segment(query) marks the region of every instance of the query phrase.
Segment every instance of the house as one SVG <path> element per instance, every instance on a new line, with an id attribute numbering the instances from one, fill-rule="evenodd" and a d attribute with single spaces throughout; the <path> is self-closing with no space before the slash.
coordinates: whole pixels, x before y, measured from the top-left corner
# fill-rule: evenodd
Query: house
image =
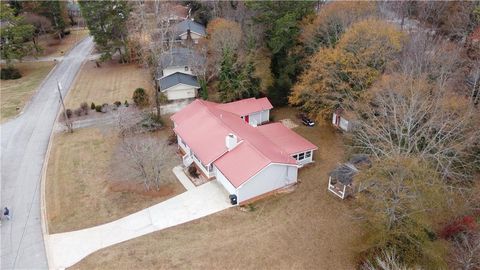
<path id="1" fill-rule="evenodd" d="M 206 30 L 205 26 L 202 25 L 189 19 L 187 19 L 182 21 L 174 26 L 176 38 L 184 42 L 188 39 L 192 39 L 193 43 L 197 44 L 199 39 L 207 37 L 206 36 Z"/>
<path id="2" fill-rule="evenodd" d="M 206 178 L 215 178 L 236 199 L 236 203 L 243 204 L 261 196 L 295 184 L 297 180 L 298 168 L 313 161 L 313 151 L 317 150 L 317 147 L 291 130 L 278 123 L 269 124 L 267 120 L 261 122 L 265 125 L 255 126 L 246 122 L 245 116 L 268 110 L 268 106 L 259 108 L 250 104 L 257 104 L 258 100 L 254 99 L 247 99 L 247 101 L 237 102 L 232 106 L 200 100 L 196 100 L 182 110 L 171 117 L 174 124 L 174 131 L 177 136 L 179 148 L 183 154 L 182 158 L 184 166 L 195 165 Z M 262 105 L 268 105 L 262 99 Z"/>
<path id="3" fill-rule="evenodd" d="M 174 73 L 163 77 L 158 79 L 159 91 L 165 94 L 168 100 L 175 100 L 182 99 L 195 98 L 197 94 L 197 91 L 200 87 L 197 80 L 196 76 L 179 72 Z"/>
<path id="4" fill-rule="evenodd" d="M 177 48 L 173 48 L 167 51 L 160 56 L 160 60 L 159 67 L 162 67 L 158 74 L 157 73 L 157 78 L 167 76 L 176 72 L 179 72 L 192 75 L 196 75 L 192 69 L 196 66 L 206 65 L 206 58 L 202 57 L 197 54 L 193 50 L 188 48 L 179 47 Z"/>
<path id="5" fill-rule="evenodd" d="M 353 121 L 354 117 L 350 112 L 345 110 L 342 108 L 337 108 L 339 109 L 335 110 L 332 116 L 332 124 L 336 127 L 344 131 L 350 131 L 353 127 Z"/>
<path id="6" fill-rule="evenodd" d="M 169 17 L 166 16 L 165 20 L 167 20 L 172 23 L 179 22 L 187 19 L 188 17 L 189 12 L 189 8 L 185 6 L 179 4 L 169 3 L 167 1 L 165 8 L 169 11 L 168 16 Z"/>

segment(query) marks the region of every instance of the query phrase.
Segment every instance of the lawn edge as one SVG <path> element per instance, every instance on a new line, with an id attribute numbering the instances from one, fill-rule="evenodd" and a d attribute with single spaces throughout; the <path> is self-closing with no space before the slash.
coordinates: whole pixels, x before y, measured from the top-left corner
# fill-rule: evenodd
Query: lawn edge
<path id="1" fill-rule="evenodd" d="M 43 239 L 47 261 L 47 265 L 50 267 L 53 261 L 53 256 L 51 255 L 49 241 L 49 233 L 47 209 L 45 189 L 46 187 L 46 174 L 47 172 L 51 149 L 55 131 L 55 127 L 58 122 L 59 116 L 61 113 L 62 109 L 60 106 L 56 116 L 50 133 L 49 140 L 42 167 L 41 179 L 40 202 L 41 222 Z M 85 58 L 77 72 L 74 79 L 71 84 L 68 90 L 65 99 L 68 95 L 72 87 L 78 79 L 78 75 L 85 64 L 88 60 L 88 58 Z M 72 49 L 75 47 L 86 38 L 90 37 L 88 36 L 75 44 Z"/>

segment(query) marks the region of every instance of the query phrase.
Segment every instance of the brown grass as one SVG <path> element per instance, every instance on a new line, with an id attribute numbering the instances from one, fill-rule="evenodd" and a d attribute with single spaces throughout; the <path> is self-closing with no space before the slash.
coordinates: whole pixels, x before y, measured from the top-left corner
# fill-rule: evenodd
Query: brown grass
<path id="1" fill-rule="evenodd" d="M 57 233 L 81 229 L 109 222 L 153 205 L 184 191 L 183 187 L 176 179 L 171 169 L 180 163 L 180 158 L 175 155 L 176 149 L 173 145 L 165 155 L 172 156 L 165 171 L 164 177 L 168 177 L 170 184 L 165 185 L 161 190 L 145 192 L 141 181 L 134 174 L 119 176 L 119 168 L 125 168 L 127 163 L 119 151 L 119 139 L 109 131 L 101 131 L 95 128 L 77 129 L 73 134 L 65 133 L 55 135 L 47 171 L 46 192 L 47 216 L 49 233 Z M 166 129 L 149 136 L 155 136 L 160 140 L 165 140 L 170 132 Z"/>
<path id="2" fill-rule="evenodd" d="M 88 29 L 83 29 L 81 28 L 79 29 L 74 28 L 70 30 L 70 34 L 66 36 L 61 40 L 51 34 L 47 34 L 40 37 L 38 43 L 42 48 L 42 52 L 36 56 L 38 57 L 49 57 L 62 56 L 68 52 L 76 43 L 86 37 L 89 33 Z"/>
<path id="3" fill-rule="evenodd" d="M 151 96 L 153 92 L 152 79 L 147 69 L 140 68 L 134 64 L 120 64 L 114 60 L 101 64 L 101 68 L 97 68 L 93 61 L 87 62 L 83 67 L 77 79 L 66 100 L 66 107 L 73 109 L 78 108 L 82 102 L 86 102 L 90 105 L 91 101 L 99 105 L 103 103 L 111 104 L 116 101 L 120 101 L 123 103 L 126 99 L 131 103 L 131 98 L 135 89 L 142 86 Z"/>
<path id="4" fill-rule="evenodd" d="M 14 66 L 19 69 L 23 77 L 15 80 L 1 80 L 0 83 L 0 123 L 18 114 L 30 98 L 46 76 L 54 66 L 55 62 L 36 62 L 32 63 L 18 63 Z M 20 110 L 16 110 L 17 106 Z"/>
<path id="5" fill-rule="evenodd" d="M 339 200 L 332 194 L 327 192 L 327 175 L 342 158 L 343 152 L 342 138 L 326 122 L 311 129 L 301 125 L 294 130 L 319 146 L 319 150 L 315 155 L 316 163 L 299 171 L 300 184 L 293 193 L 271 196 L 253 204 L 254 211 L 248 212 L 231 209 L 191 222 L 131 240 L 96 252 L 75 265 L 71 269 L 243 269 L 355 269 L 355 255 L 359 248 L 361 231 L 356 223 L 349 216 L 353 202 Z M 295 119 L 296 110 L 284 108 L 273 112 L 277 120 L 285 118 Z"/>

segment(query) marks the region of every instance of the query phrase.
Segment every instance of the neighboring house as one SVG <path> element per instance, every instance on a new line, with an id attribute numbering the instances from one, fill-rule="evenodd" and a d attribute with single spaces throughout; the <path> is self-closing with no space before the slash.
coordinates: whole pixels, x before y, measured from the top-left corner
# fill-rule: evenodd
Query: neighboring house
<path id="1" fill-rule="evenodd" d="M 168 100 L 175 100 L 182 99 L 195 98 L 197 94 L 197 91 L 200 87 L 197 81 L 196 76 L 179 72 L 174 73 L 163 77 L 158 80 L 159 90 L 166 95 Z"/>
<path id="2" fill-rule="evenodd" d="M 162 68 L 157 75 L 157 78 L 167 76 L 174 73 L 179 72 L 192 75 L 197 75 L 191 70 L 196 65 L 205 65 L 206 60 L 200 56 L 196 54 L 193 50 L 188 48 L 178 47 L 179 48 L 174 48 L 162 54 L 160 58 L 160 65 Z"/>
<path id="3" fill-rule="evenodd" d="M 332 116 L 332 124 L 336 127 L 344 131 L 350 131 L 353 127 L 353 123 L 354 117 L 352 114 L 345 110 L 341 108 L 340 108 L 336 110 L 335 111 Z"/>
<path id="4" fill-rule="evenodd" d="M 178 4 L 174 4 L 170 3 L 170 5 L 167 5 L 167 7 L 169 11 L 168 20 L 172 23 L 174 23 L 182 21 L 187 19 L 188 18 L 188 14 L 189 12 L 188 7 Z"/>
<path id="5" fill-rule="evenodd" d="M 174 131 L 177 135 L 178 145 L 183 154 L 182 160 L 185 167 L 193 164 L 208 178 L 216 178 L 231 195 L 235 197 L 238 204 L 244 204 L 258 197 L 297 183 L 298 168 L 313 160 L 313 152 L 317 147 L 291 130 L 278 123 L 268 124 L 256 127 L 249 124 L 241 117 L 257 111 L 256 105 L 250 109 L 251 104 L 256 104 L 259 100 L 251 99 L 241 102 L 235 102 L 233 106 L 238 113 L 233 112 L 228 104 L 219 104 L 197 99 L 182 110 L 171 117 L 174 124 Z"/>
<path id="6" fill-rule="evenodd" d="M 183 42 L 187 40 L 187 39 L 191 39 L 195 44 L 197 44 L 199 39 L 207 37 L 206 36 L 206 27 L 189 19 L 187 19 L 179 23 L 174 26 L 175 32 L 176 37 Z"/>

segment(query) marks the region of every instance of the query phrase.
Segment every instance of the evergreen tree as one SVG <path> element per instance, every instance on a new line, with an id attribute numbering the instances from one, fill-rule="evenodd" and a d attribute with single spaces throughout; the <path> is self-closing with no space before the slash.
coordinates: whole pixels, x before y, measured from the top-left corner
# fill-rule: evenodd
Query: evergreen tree
<path id="1" fill-rule="evenodd" d="M 40 2 L 40 4 L 38 13 L 43 16 L 47 17 L 50 21 L 54 30 L 60 39 L 63 37 L 67 25 L 66 22 L 67 12 L 66 7 L 66 3 L 62 1 L 57 1 L 52 0 L 48 1 L 44 1 Z"/>
<path id="2" fill-rule="evenodd" d="M 220 98 L 222 102 L 229 102 L 238 99 L 238 95 L 236 94 L 236 90 L 240 88 L 240 84 L 237 71 L 235 67 L 236 57 L 234 53 L 230 50 L 227 49 L 223 51 L 220 71 L 219 76 L 219 90 Z"/>
<path id="3" fill-rule="evenodd" d="M 82 13 L 86 21 L 91 34 L 94 38 L 95 42 L 102 53 L 101 61 L 110 59 L 115 52 L 120 52 L 122 62 L 127 60 L 128 55 L 124 54 L 127 50 L 127 22 L 131 9 L 129 2 L 116 0 L 114 1 L 81 1 L 79 2 Z"/>
<path id="4" fill-rule="evenodd" d="M 0 20 L 2 23 L 0 30 L 1 43 L 0 44 L 1 58 L 5 60 L 8 68 L 13 69 L 13 59 L 20 60 L 34 49 L 32 45 L 25 42 L 33 39 L 34 27 L 31 25 L 25 23 L 23 17 L 14 15 L 14 9 L 10 8 L 5 2 L 0 2 Z"/>

